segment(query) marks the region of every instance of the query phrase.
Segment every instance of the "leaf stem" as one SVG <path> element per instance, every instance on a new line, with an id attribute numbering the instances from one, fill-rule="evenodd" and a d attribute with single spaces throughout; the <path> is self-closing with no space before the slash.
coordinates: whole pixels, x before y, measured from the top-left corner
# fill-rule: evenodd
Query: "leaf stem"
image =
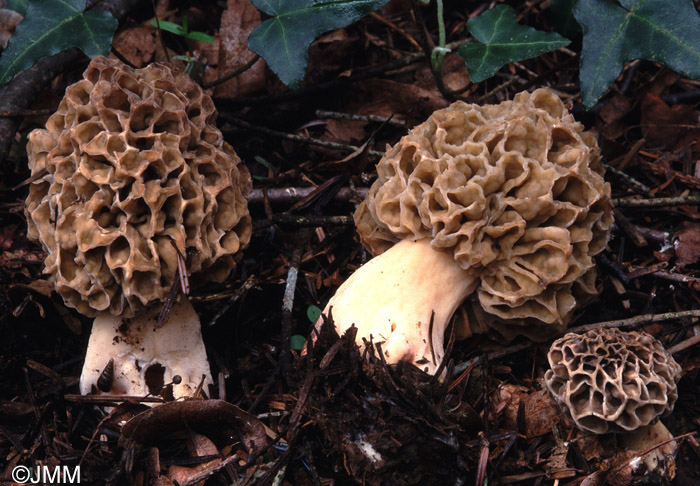
<path id="1" fill-rule="evenodd" d="M 450 52 L 445 46 L 446 44 L 446 36 L 444 18 L 444 9 L 443 0 L 436 0 L 437 13 L 439 45 L 433 48 L 431 55 L 431 63 L 434 71 L 441 72 L 442 67 L 442 63 L 446 54 Z"/>
<path id="2" fill-rule="evenodd" d="M 442 66 L 445 55 L 450 52 L 450 48 L 446 44 L 446 39 L 443 15 L 443 5 L 442 0 L 437 0 L 439 32 L 439 46 L 433 46 L 427 30 L 419 4 L 420 0 L 413 3 L 413 13 L 422 35 L 422 48 L 424 53 L 430 64 L 431 72 L 435 80 L 437 88 L 440 92 L 447 100 L 452 101 L 461 100 L 465 101 L 466 99 L 445 85 L 442 75 Z"/>

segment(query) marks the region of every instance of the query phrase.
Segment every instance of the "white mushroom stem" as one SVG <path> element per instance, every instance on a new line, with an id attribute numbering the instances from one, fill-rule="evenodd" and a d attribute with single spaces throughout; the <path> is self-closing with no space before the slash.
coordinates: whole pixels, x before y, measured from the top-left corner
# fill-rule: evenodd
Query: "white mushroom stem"
<path id="1" fill-rule="evenodd" d="M 204 391 L 212 381 L 211 374 L 202 337 L 199 319 L 188 299 L 182 297 L 172 308 L 165 323 L 161 327 L 157 326 L 158 317 L 162 308 L 161 304 L 153 305 L 132 318 L 125 318 L 105 313 L 99 314 L 94 321 L 80 380 L 80 393 L 85 394 L 96 392 L 101 394 L 138 396 L 157 395 L 164 384 L 172 383 L 176 375 L 181 378 L 181 383 L 172 385 L 174 398 L 192 396 L 204 378 Z M 110 359 L 114 360 L 114 372 L 111 386 L 107 391 L 99 389 L 98 381 Z"/>
<path id="2" fill-rule="evenodd" d="M 632 470 L 636 470 L 642 463 L 646 466 L 647 471 L 663 475 L 670 479 L 674 478 L 675 472 L 675 458 L 678 446 L 677 442 L 672 440 L 673 435 L 660 420 L 654 424 L 648 425 L 620 435 L 620 444 L 623 448 L 634 451 L 643 452 L 650 451 L 645 454 L 634 459 L 630 465 Z"/>
<path id="3" fill-rule="evenodd" d="M 470 271 L 462 269 L 455 261 L 451 253 L 434 249 L 427 238 L 416 241 L 405 240 L 398 243 L 385 252 L 366 263 L 341 285 L 324 310 L 325 315 L 331 312 L 337 331 L 341 335 L 353 325 L 358 328 L 356 343 L 363 347 L 363 339 L 381 344 L 382 351 L 387 362 L 409 361 L 430 374 L 434 374 L 442 361 L 444 353 L 444 335 L 450 319 L 458 307 L 476 287 L 477 279 Z"/>

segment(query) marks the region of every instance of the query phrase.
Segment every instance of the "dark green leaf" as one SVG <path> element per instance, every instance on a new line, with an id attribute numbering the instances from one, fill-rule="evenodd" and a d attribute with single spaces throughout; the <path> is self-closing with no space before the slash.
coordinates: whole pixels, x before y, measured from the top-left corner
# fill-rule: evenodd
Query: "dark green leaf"
<path id="1" fill-rule="evenodd" d="M 194 32 L 189 32 L 186 37 L 189 39 L 207 43 L 213 43 L 217 40 L 215 38 L 209 35 L 202 32 L 196 31 L 192 31 Z"/>
<path id="2" fill-rule="evenodd" d="M 512 62 L 531 58 L 567 45 L 571 42 L 557 34 L 538 31 L 532 28 L 518 24 L 514 11 L 510 6 L 500 5 L 466 22 L 469 32 L 481 43 L 467 43 L 458 48 L 457 53 L 464 58 L 468 68 L 470 77 L 473 82 L 480 82 L 492 76 L 503 66 Z"/>
<path id="3" fill-rule="evenodd" d="M 298 351 L 301 351 L 306 343 L 306 339 L 301 335 L 292 335 L 290 341 L 290 345 L 291 349 Z"/>
<path id="4" fill-rule="evenodd" d="M 28 4 L 28 0 L 3 0 L 3 7 L 16 12 L 23 16 L 27 15 L 26 14 Z"/>
<path id="5" fill-rule="evenodd" d="M 49 1 L 33 0 L 29 2 L 25 18 L 18 26 L 7 47 L 0 58 L 0 85 L 5 84 L 18 73 L 29 68 L 39 60 L 73 47 L 79 48 L 88 56 L 107 55 L 110 51 L 113 34 L 118 24 L 117 20 L 107 11 L 95 10 L 84 12 L 85 0 L 53 0 Z"/>
<path id="6" fill-rule="evenodd" d="M 551 15 L 555 30 L 562 35 L 570 39 L 573 39 L 581 33 L 581 27 L 576 21 L 573 14 L 573 7 L 577 0 L 550 0 L 550 5 Z"/>
<path id="7" fill-rule="evenodd" d="M 307 309 L 307 316 L 309 320 L 313 323 L 315 323 L 322 313 L 321 309 L 318 307 L 314 305 L 310 305 Z"/>
<path id="8" fill-rule="evenodd" d="M 151 22 L 151 26 L 158 27 L 162 30 L 172 33 L 176 35 L 183 36 L 187 35 L 186 29 L 181 25 L 173 22 L 161 20 L 158 21 L 154 20 Z"/>
<path id="9" fill-rule="evenodd" d="M 618 3 L 613 0 L 579 0 L 574 9 L 574 15 L 583 28 L 583 41 L 580 76 L 582 96 L 585 107 L 592 107 L 619 75 L 625 62 L 635 59 L 645 59 L 661 63 L 685 76 L 700 80 L 700 18 L 691 0 L 622 0 Z"/>
<path id="10" fill-rule="evenodd" d="M 251 0 L 257 8 L 272 17 L 259 25 L 248 37 L 248 47 L 264 58 L 268 65 L 285 85 L 296 88 L 303 79 L 306 67 L 308 47 L 314 39 L 323 33 L 347 26 L 386 4 L 390 0 L 339 0 L 329 1 L 307 0 Z"/>

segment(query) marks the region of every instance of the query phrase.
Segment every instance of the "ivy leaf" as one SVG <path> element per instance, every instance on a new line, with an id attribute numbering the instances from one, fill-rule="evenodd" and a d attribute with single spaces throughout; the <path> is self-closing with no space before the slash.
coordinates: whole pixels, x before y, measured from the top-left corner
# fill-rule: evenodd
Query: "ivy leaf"
<path id="1" fill-rule="evenodd" d="M 18 73 L 27 69 L 41 59 L 74 47 L 80 48 L 87 56 L 107 55 L 110 51 L 113 34 L 119 22 L 109 12 L 100 10 L 83 11 L 85 7 L 85 0 L 30 0 L 24 20 L 18 25 L 14 34 L 10 39 L 8 46 L 0 58 L 0 86 L 6 83 Z"/>
<path id="2" fill-rule="evenodd" d="M 28 4 L 28 0 L 3 0 L 3 7 L 16 12 L 23 16 L 25 16 L 27 9 Z"/>
<path id="3" fill-rule="evenodd" d="M 307 51 L 313 40 L 323 33 L 347 26 L 386 4 L 389 0 L 252 0 L 253 4 L 261 11 L 272 17 L 261 23 L 248 37 L 248 47 L 262 57 L 284 84 L 293 88 L 297 87 L 303 80 L 307 63 Z"/>
<path id="4" fill-rule="evenodd" d="M 500 5 L 466 22 L 469 32 L 481 43 L 470 43 L 464 44 L 457 49 L 457 53 L 465 59 L 471 80 L 478 83 L 492 76 L 502 67 L 511 62 L 528 59 L 567 45 L 571 42 L 556 33 L 548 33 L 518 24 L 514 10 L 510 6 Z"/>
<path id="5" fill-rule="evenodd" d="M 555 30 L 560 34 L 570 39 L 572 39 L 581 34 L 581 27 L 576 21 L 573 14 L 573 7 L 577 0 L 550 0 L 550 5 L 551 17 Z"/>
<path id="6" fill-rule="evenodd" d="M 671 3 L 666 0 L 579 0 L 574 9 L 575 19 L 582 25 L 583 35 L 580 76 L 583 103 L 586 107 L 591 108 L 619 75 L 625 62 L 637 59 L 645 59 L 658 62 L 685 76 L 700 80 L 700 18 L 691 0 L 677 0 Z"/>

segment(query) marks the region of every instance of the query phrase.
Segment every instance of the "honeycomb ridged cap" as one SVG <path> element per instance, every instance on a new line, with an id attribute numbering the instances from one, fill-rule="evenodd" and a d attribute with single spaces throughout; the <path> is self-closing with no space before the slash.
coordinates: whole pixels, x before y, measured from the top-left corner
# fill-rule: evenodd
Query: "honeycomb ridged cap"
<path id="1" fill-rule="evenodd" d="M 625 332 L 614 328 L 592 330 L 582 334 L 569 333 L 552 344 L 548 354 L 550 368 L 545 374 L 546 385 L 554 399 L 573 420 L 579 428 L 597 434 L 630 431 L 650 424 L 658 417 L 671 412 L 678 396 L 676 384 L 681 374 L 681 368 L 656 338 L 644 332 Z"/>
<path id="2" fill-rule="evenodd" d="M 248 244 L 252 230 L 246 197 L 251 188 L 250 174 L 217 128 L 215 104 L 189 76 L 174 72 L 166 65 L 154 64 L 135 70 L 117 60 L 94 57 L 81 80 L 68 87 L 56 113 L 49 118 L 45 128 L 31 131 L 27 147 L 33 180 L 25 206 L 29 239 L 39 240 L 47 253 L 45 269 L 66 303 L 88 317 L 102 311 L 129 317 L 152 301 L 164 300 L 177 276 L 178 252 L 184 257 L 188 273 L 195 279 L 223 281 L 235 266 L 237 253 Z"/>
<path id="3" fill-rule="evenodd" d="M 464 303 L 465 311 L 509 339 L 521 334 L 540 340 L 562 331 L 570 321 L 575 307 L 596 294 L 594 256 L 605 247 L 613 219 L 609 185 L 604 180 L 599 150 L 595 138 L 576 122 L 557 95 L 548 89 L 539 89 L 531 93 L 518 93 L 512 101 L 482 106 L 460 102 L 433 113 L 427 121 L 413 129 L 385 154 L 377 166 L 378 177 L 355 214 L 355 222 L 363 244 L 376 256 L 403 239 L 431 239 L 433 248 L 451 252 L 460 267 L 478 272 L 480 280 L 476 298 Z"/>

